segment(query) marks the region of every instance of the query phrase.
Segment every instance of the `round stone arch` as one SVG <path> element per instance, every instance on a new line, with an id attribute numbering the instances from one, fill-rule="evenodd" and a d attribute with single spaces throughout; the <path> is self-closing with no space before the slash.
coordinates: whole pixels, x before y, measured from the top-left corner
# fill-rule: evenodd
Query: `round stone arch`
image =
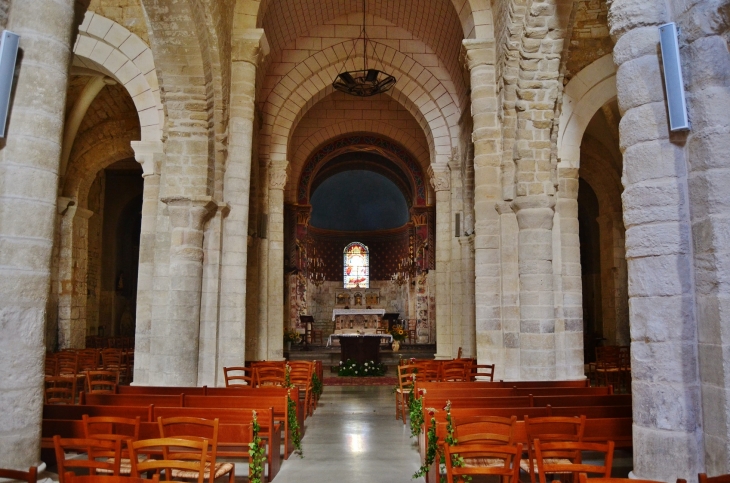
<path id="1" fill-rule="evenodd" d="M 336 44 L 309 57 L 314 62 L 301 62 L 281 79 L 269 95 L 263 109 L 264 119 L 261 141 L 261 153 L 263 157 L 279 161 L 286 160 L 289 137 L 294 128 L 296 120 L 314 97 L 331 93 L 331 80 L 343 68 L 349 50 L 341 44 Z M 460 136 L 455 122 L 449 123 L 448 118 L 458 119 L 459 110 L 444 85 L 425 68 L 414 61 L 407 62 L 407 71 L 401 68 L 406 62 L 399 65 L 388 62 L 383 62 L 392 74 L 399 78 L 400 82 L 392 89 L 391 97 L 406 107 L 421 125 L 428 141 L 431 152 L 431 164 L 446 165 L 452 152 L 452 141 Z M 388 46 L 377 44 L 376 48 L 381 49 L 381 59 L 393 59 L 397 51 Z M 359 59 L 349 59 L 345 68 L 353 70 Z M 295 106 L 298 112 L 293 113 L 289 106 Z"/>
<path id="2" fill-rule="evenodd" d="M 93 12 L 87 11 L 82 23 L 73 49 L 74 57 L 74 66 L 94 70 L 112 78 L 124 86 L 134 102 L 139 117 L 142 142 L 157 142 L 162 141 L 164 120 L 164 109 L 161 101 L 159 87 L 153 55 L 151 50 L 144 41 L 116 22 Z"/>
<path id="3" fill-rule="evenodd" d="M 348 120 L 321 129 L 310 136 L 297 150 L 291 160 L 291 176 L 284 196 L 293 203 L 296 199 L 296 185 L 294 181 L 298 179 L 306 161 L 312 154 L 316 150 L 330 140 L 347 134 L 364 133 L 376 134 L 399 143 L 404 148 L 423 166 L 422 161 L 428 159 L 428 151 L 411 136 L 399 129 L 384 123 L 370 120 Z M 430 190 L 430 184 L 426 187 Z"/>
<path id="4" fill-rule="evenodd" d="M 134 152 L 129 143 L 126 139 L 110 139 L 106 142 L 100 143 L 82 155 L 74 164 L 74 169 L 69 174 L 68 181 L 64 188 L 63 194 L 66 197 L 78 200 L 78 207 L 87 208 L 89 190 L 95 179 L 97 173 L 118 161 L 134 157 Z"/>
<path id="5" fill-rule="evenodd" d="M 493 38 L 494 34 L 492 10 L 489 0 L 451 0 L 462 27 L 464 38 L 471 39 L 475 38 L 488 39 Z M 234 36 L 247 29 L 260 28 L 270 0 L 237 0 L 234 8 L 233 25 L 233 32 Z"/>
<path id="6" fill-rule="evenodd" d="M 562 167 L 573 168 L 578 168 L 580 163 L 580 148 L 585 129 L 595 113 L 604 105 L 617 97 L 616 78 L 616 70 L 613 60 L 612 54 L 606 54 L 583 69 L 567 84 L 564 90 L 562 110 L 559 121 L 558 146 L 558 156 Z"/>

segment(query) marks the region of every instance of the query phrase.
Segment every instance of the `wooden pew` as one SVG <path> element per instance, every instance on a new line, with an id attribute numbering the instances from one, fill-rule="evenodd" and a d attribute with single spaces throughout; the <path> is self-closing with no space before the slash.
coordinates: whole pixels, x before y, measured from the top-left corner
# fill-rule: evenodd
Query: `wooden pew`
<path id="1" fill-rule="evenodd" d="M 434 396 L 428 392 L 423 398 L 423 404 L 424 410 L 428 408 L 443 409 L 449 400 L 453 408 L 468 407 L 497 408 L 522 407 L 544 407 L 549 405 L 555 407 L 586 406 L 631 406 L 631 395 L 591 395 L 581 396 L 577 395 L 567 396 L 556 395 L 548 396 L 535 396 L 531 395 L 506 397 L 466 397 L 463 392 L 447 396 Z"/>
<path id="2" fill-rule="evenodd" d="M 451 388 L 457 389 L 462 388 L 518 388 L 579 388 L 590 387 L 589 381 L 586 379 L 574 381 L 483 381 L 446 382 L 423 382 L 418 384 L 439 385 L 446 385 Z"/>
<path id="3" fill-rule="evenodd" d="M 416 393 L 423 388 L 428 396 L 443 396 L 490 397 L 500 397 L 523 396 L 531 395 L 536 396 L 567 395 L 578 395 L 582 396 L 595 395 L 613 395 L 613 386 L 572 388 L 482 388 L 478 387 L 453 389 L 447 386 L 450 383 L 416 383 Z"/>
<path id="4" fill-rule="evenodd" d="M 141 406 L 92 406 L 88 405 L 84 406 L 78 405 L 44 405 L 43 412 L 43 419 L 66 419 L 81 420 L 83 415 L 86 414 L 93 417 L 98 416 L 114 416 L 134 419 L 139 416 L 143 422 L 148 422 L 153 421 L 153 405 Z"/>
<path id="5" fill-rule="evenodd" d="M 284 437 L 284 457 L 286 460 L 293 450 L 293 443 L 290 438 L 289 420 L 287 416 L 288 409 L 287 396 L 186 396 L 184 405 L 185 407 L 206 408 L 236 408 L 256 406 L 259 407 L 273 407 L 275 420 L 283 423 Z M 300 436 L 303 436 L 304 420 L 303 415 L 297 411 L 298 420 L 300 431 Z M 294 399 L 294 392 L 291 397 L 295 402 L 299 399 Z"/>

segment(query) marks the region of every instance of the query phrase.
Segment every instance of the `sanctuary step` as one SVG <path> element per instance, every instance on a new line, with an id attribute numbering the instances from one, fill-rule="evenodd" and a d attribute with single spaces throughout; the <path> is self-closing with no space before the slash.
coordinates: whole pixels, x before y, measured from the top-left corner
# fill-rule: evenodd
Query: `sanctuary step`
<path id="1" fill-rule="evenodd" d="M 436 352 L 436 344 L 401 344 L 399 352 L 393 352 L 389 347 L 381 346 L 380 354 L 381 362 L 387 366 L 387 374 L 391 375 L 396 374 L 396 368 L 399 363 L 400 359 L 416 358 L 419 359 L 433 359 Z M 289 352 L 285 351 L 285 358 L 288 360 L 321 360 L 323 364 L 325 373 L 327 368 L 331 368 L 332 372 L 336 372 L 340 361 L 341 351 L 339 346 L 335 347 L 315 346 L 310 345 L 309 350 L 305 350 L 300 346 L 293 346 Z"/>

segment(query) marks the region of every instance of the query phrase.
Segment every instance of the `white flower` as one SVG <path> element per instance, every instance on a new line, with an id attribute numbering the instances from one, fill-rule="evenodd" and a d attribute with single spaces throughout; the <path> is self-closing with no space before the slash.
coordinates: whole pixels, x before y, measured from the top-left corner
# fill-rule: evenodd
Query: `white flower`
<path id="1" fill-rule="evenodd" d="M 343 365 L 343 361 L 341 361 L 340 360 L 339 365 Z"/>
<path id="2" fill-rule="evenodd" d="M 366 363 L 365 361 L 364 366 L 366 366 L 367 368 L 368 364 L 367 361 Z"/>

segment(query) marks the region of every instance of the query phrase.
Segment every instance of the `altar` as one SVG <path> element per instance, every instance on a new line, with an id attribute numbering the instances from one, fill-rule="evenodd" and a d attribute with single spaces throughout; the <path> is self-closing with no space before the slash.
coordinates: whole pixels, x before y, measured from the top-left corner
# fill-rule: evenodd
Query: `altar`
<path id="1" fill-rule="evenodd" d="M 380 334 L 343 334 L 338 336 L 330 335 L 330 341 L 333 336 L 339 338 L 341 346 L 341 361 L 344 362 L 351 359 L 361 365 L 367 362 L 380 363 L 380 349 L 381 339 L 389 337 L 392 342 L 392 336 Z"/>
<path id="2" fill-rule="evenodd" d="M 381 328 L 381 322 L 382 318 L 385 313 L 385 309 L 344 309 L 334 308 L 332 314 L 332 320 L 334 324 L 333 334 L 354 333 L 375 334 L 377 329 Z"/>

